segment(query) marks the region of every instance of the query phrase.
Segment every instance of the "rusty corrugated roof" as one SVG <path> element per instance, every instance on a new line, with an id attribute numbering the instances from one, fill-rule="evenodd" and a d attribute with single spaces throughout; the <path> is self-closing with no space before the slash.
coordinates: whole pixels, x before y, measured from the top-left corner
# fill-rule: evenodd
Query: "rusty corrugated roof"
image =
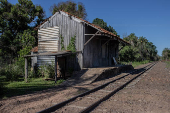
<path id="1" fill-rule="evenodd" d="M 124 42 L 127 44 L 132 45 L 130 43 L 125 41 L 118 36 L 114 34 L 113 33 L 106 30 L 100 27 L 85 20 L 83 20 L 83 19 L 69 13 L 64 11 L 61 11 L 71 16 L 75 17 L 79 19 L 87 24 L 91 25 L 92 26 L 97 29 L 98 29 L 102 32 L 106 34 L 111 35 Z M 41 24 L 34 28 L 35 29 L 37 30 L 39 27 L 47 21 L 48 21 L 50 17 L 46 19 L 41 23 Z"/>
<path id="2" fill-rule="evenodd" d="M 47 52 L 35 54 L 30 55 L 26 55 L 23 57 L 31 57 L 44 56 L 55 56 L 68 55 L 74 54 L 82 52 L 83 51 L 70 52 L 72 51 L 56 51 L 54 52 Z"/>
<path id="3" fill-rule="evenodd" d="M 33 48 L 30 50 L 33 52 L 38 52 L 38 46 L 37 46 Z"/>

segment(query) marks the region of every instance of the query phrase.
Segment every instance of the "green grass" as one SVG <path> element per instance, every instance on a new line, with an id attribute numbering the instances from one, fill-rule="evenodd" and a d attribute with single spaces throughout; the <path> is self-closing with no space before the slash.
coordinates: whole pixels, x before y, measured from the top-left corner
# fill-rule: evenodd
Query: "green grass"
<path id="1" fill-rule="evenodd" d="M 151 61 L 145 60 L 147 61 L 137 62 L 132 62 L 132 65 L 134 68 L 140 65 L 149 63 Z"/>
<path id="2" fill-rule="evenodd" d="M 170 61 L 166 61 L 166 67 L 169 68 L 170 68 Z"/>
<path id="3" fill-rule="evenodd" d="M 0 81 L 1 85 L 2 85 L 4 86 L 0 89 L 2 90 L 3 87 L 3 91 L 4 92 L 0 92 L 4 94 L 1 94 L 0 98 L 6 98 L 14 96 L 22 95 L 32 93 L 36 91 L 40 91 L 45 89 L 53 87 L 63 82 L 65 80 L 58 80 L 56 85 L 54 81 L 45 81 L 44 78 L 30 78 L 29 77 L 28 82 L 27 84 L 24 80 L 23 82 L 23 79 L 19 79 L 22 81 L 17 81 L 9 82 L 5 81 L 5 76 L 0 76 Z"/>
<path id="4" fill-rule="evenodd" d="M 132 62 L 132 65 L 134 68 L 140 65 L 149 63 L 150 62 L 152 61 L 146 60 L 145 61 L 137 62 Z M 120 62 L 123 64 L 131 64 L 131 62 Z"/>

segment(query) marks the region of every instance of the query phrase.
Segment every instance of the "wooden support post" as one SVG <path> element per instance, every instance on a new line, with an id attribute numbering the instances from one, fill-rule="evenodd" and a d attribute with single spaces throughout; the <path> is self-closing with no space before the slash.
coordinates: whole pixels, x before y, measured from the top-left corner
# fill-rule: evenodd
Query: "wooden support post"
<path id="1" fill-rule="evenodd" d="M 105 42 L 102 46 L 103 46 L 109 42 L 112 38 L 109 39 L 109 40 Z"/>
<path id="2" fill-rule="evenodd" d="M 55 58 L 55 70 L 54 68 L 55 72 L 55 84 L 57 81 L 57 61 L 58 59 L 56 55 Z"/>
<path id="3" fill-rule="evenodd" d="M 84 45 L 84 46 L 91 40 L 100 32 L 98 31 L 87 41 Z"/>
<path id="4" fill-rule="evenodd" d="M 25 57 L 25 82 L 27 82 L 28 74 L 28 59 L 29 58 Z"/>
<path id="5" fill-rule="evenodd" d="M 126 46 L 122 46 L 119 50 L 119 51 L 125 47 Z"/>

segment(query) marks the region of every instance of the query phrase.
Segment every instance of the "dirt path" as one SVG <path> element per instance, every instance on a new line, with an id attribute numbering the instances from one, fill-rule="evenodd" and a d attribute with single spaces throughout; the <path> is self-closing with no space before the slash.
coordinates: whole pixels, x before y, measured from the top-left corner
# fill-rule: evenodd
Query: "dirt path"
<path id="1" fill-rule="evenodd" d="M 13 97 L 5 100 L 1 100 L 0 103 L 0 112 L 3 113 L 15 113 L 13 112 L 22 113 L 20 112 L 27 113 L 32 113 L 40 111 L 55 104 L 63 101 L 68 99 L 72 97 L 95 87 L 108 81 L 108 79 L 104 79 L 106 80 L 99 81 L 95 83 L 88 85 L 83 85 L 68 87 L 59 87 L 52 89 L 42 91 L 32 94 L 20 96 Z M 161 82 L 158 83 L 164 83 L 164 87 L 163 86 L 159 89 L 164 88 L 164 91 L 159 93 L 167 95 L 167 99 L 166 102 L 167 102 L 170 96 L 169 93 L 170 90 L 167 88 L 170 88 L 170 87 L 165 87 L 170 79 L 169 75 L 168 77 L 168 73 L 169 73 L 167 69 L 165 69 L 165 64 L 163 63 L 159 63 L 158 65 L 153 68 L 154 69 L 158 70 L 154 72 L 158 73 L 162 72 L 163 73 L 159 75 L 155 77 L 159 77 L 162 82 L 165 79 L 162 77 L 160 78 L 160 75 L 162 75 L 161 76 L 166 76 L 168 81 L 164 81 L 167 83 Z M 145 79 L 148 77 L 146 76 L 140 80 L 140 81 L 135 85 L 136 89 L 134 89 L 136 96 L 143 96 L 143 98 L 145 97 L 144 94 L 148 94 L 148 92 L 146 91 L 143 92 L 142 90 L 148 90 L 145 88 L 142 87 L 148 87 L 149 85 L 153 85 L 155 90 L 152 91 L 152 93 L 155 93 L 155 91 L 161 91 L 155 86 L 159 86 L 160 85 L 150 84 L 154 82 L 152 82 L 149 84 L 147 80 L 151 80 L 149 79 Z M 128 93 L 130 96 L 132 89 L 133 86 L 131 86 L 131 88 L 124 89 L 125 91 L 121 94 L 125 96 L 121 101 L 120 101 L 112 101 L 116 103 L 112 104 L 112 103 L 110 104 L 115 106 L 109 106 L 111 107 L 110 109 L 108 105 L 105 106 L 109 109 L 114 112 L 119 109 L 121 109 L 121 102 L 123 99 L 127 101 L 127 103 L 129 98 L 128 96 Z M 159 95 L 153 99 L 163 99 L 159 97 L 164 97 L 166 96 L 161 96 Z M 144 81 L 142 84 L 143 85 L 136 86 L 142 81 L 143 81 L 142 79 L 144 79 Z M 163 105 L 168 106 L 168 104 L 163 103 Z M 158 80 L 154 77 L 151 79 L 156 80 Z M 145 66 L 144 64 L 143 66 L 139 66 L 138 68 Z M 130 105 L 129 108 L 130 109 L 131 109 Z M 125 111 L 122 112 L 126 112 L 126 108 Z M 167 74 L 163 74 L 164 73 L 166 73 Z M 126 94 L 127 96 L 126 96 L 124 95 Z M 141 101 L 143 101 L 142 98 Z M 103 108 L 104 110 L 106 109 L 104 108 Z M 158 66 L 159 64 L 159 68 Z M 141 89 L 141 93 L 140 91 Z"/>
<path id="2" fill-rule="evenodd" d="M 170 113 L 170 69 L 167 69 L 165 63 L 160 62 L 155 66 L 148 72 L 144 74 L 137 79 L 122 90 L 103 103 L 98 106 L 93 112 L 94 113 L 141 113 Z"/>

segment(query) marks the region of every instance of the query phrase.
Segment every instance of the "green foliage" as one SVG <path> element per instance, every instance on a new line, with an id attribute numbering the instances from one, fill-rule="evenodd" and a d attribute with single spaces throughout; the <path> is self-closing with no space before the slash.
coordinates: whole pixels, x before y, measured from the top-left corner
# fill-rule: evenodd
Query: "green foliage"
<path id="1" fill-rule="evenodd" d="M 65 50 L 64 43 L 64 37 L 61 35 L 60 34 L 61 41 L 60 45 L 61 43 L 61 50 Z"/>
<path id="2" fill-rule="evenodd" d="M 0 36 L 0 45 L 1 49 L 0 56 L 4 59 L 9 57 L 11 61 L 14 57 L 18 57 L 18 50 L 19 52 L 23 48 L 21 43 L 22 43 L 20 38 L 23 38 L 17 36 L 25 33 L 25 30 L 29 30 L 33 31 L 33 28 L 38 24 L 43 21 L 44 13 L 43 8 L 40 6 L 39 5 L 35 6 L 32 2 L 31 0 L 18 0 L 18 3 L 14 4 L 16 5 L 13 5 L 6 0 L 0 0 L 0 31 L 1 35 Z M 31 33 L 34 37 L 37 43 L 37 38 L 35 30 L 34 33 Z M 29 48 L 25 48 L 23 49 L 28 49 Z M 24 51 L 26 50 L 22 50 Z"/>
<path id="3" fill-rule="evenodd" d="M 163 60 L 167 60 L 170 59 L 170 48 L 164 48 L 164 50 L 162 52 L 162 58 Z"/>
<path id="4" fill-rule="evenodd" d="M 158 60 L 157 52 L 156 47 L 152 42 L 150 42 L 144 37 L 143 36 L 138 38 L 134 33 L 132 33 L 128 36 L 123 38 L 123 39 L 131 44 L 131 46 L 126 46 L 119 52 L 120 60 L 123 61 L 136 61 L 151 60 L 151 61 Z M 120 46 L 122 46 L 121 44 Z"/>
<path id="5" fill-rule="evenodd" d="M 107 23 L 102 20 L 104 19 L 95 18 L 97 19 L 94 19 L 92 23 L 99 26 L 104 29 L 107 29 Z"/>
<path id="6" fill-rule="evenodd" d="M 69 50 L 73 52 L 76 52 L 76 48 L 75 44 L 76 36 L 73 37 L 72 36 L 69 44 L 67 47 L 67 50 Z"/>
<path id="7" fill-rule="evenodd" d="M 36 76 L 32 70 L 30 71 L 28 71 L 28 78 L 36 78 Z"/>
<path id="8" fill-rule="evenodd" d="M 134 68 L 140 65 L 150 63 L 152 61 L 146 60 L 142 61 L 138 61 L 128 62 L 121 62 L 121 64 L 131 64 Z"/>
<path id="9" fill-rule="evenodd" d="M 170 61 L 166 61 L 166 67 L 169 68 L 170 68 Z"/>
<path id="10" fill-rule="evenodd" d="M 135 55 L 137 51 L 136 50 L 136 49 L 131 46 L 126 46 L 118 53 L 120 53 L 119 58 L 120 56 L 121 61 L 133 61 L 135 58 L 134 53 Z M 138 57 L 137 54 L 136 57 Z"/>
<path id="11" fill-rule="evenodd" d="M 87 14 L 85 9 L 85 5 L 84 7 L 83 3 L 79 2 L 77 5 L 75 2 L 71 1 L 67 1 L 65 2 L 60 2 L 56 5 L 55 3 L 54 5 L 50 7 L 50 11 L 51 11 L 53 15 L 55 12 L 62 11 L 63 10 L 64 11 L 74 15 L 80 18 L 86 19 Z M 78 5 L 78 9 L 77 7 Z"/>
<path id="12" fill-rule="evenodd" d="M 1 98 L 6 98 L 15 96 L 27 94 L 32 93 L 36 91 L 40 91 L 45 89 L 53 87 L 59 84 L 60 83 L 61 83 L 62 80 L 58 82 L 58 84 L 55 84 L 54 81 L 47 81 L 43 79 L 45 78 L 32 78 L 28 80 L 30 81 L 26 83 L 25 81 L 16 81 L 10 82 L 12 81 L 6 81 L 4 78 L 3 80 L 4 76 L 0 76 L 0 81 L 1 81 L 0 83 L 3 83 L 4 87 L 3 88 L 3 97 L 1 95 Z M 0 93 L 2 91 L 1 89 Z"/>
<path id="13" fill-rule="evenodd" d="M 61 79 L 59 80 L 57 80 L 57 85 L 58 85 L 64 82 L 66 80 Z"/>
<path id="14" fill-rule="evenodd" d="M 54 71 L 55 67 L 55 66 L 53 62 L 52 62 L 51 66 L 50 64 L 43 65 L 39 67 L 39 73 L 40 75 L 45 77 L 46 78 L 55 78 L 55 69 Z"/>
<path id="15" fill-rule="evenodd" d="M 24 60 L 23 56 L 26 55 L 30 54 L 30 51 L 33 47 L 35 43 L 35 39 L 32 35 L 32 31 L 30 30 L 26 30 L 22 33 L 24 34 L 18 34 L 18 38 L 21 46 L 22 46 L 22 50 L 21 48 L 20 51 L 17 53 L 19 53 L 18 64 L 21 64 L 19 65 L 24 66 L 24 64 L 25 60 Z"/>
<path id="16" fill-rule="evenodd" d="M 136 62 L 132 62 L 132 66 L 135 67 L 140 66 L 138 65 L 146 64 L 150 62 L 149 60 L 143 60 L 145 61 Z"/>
<path id="17" fill-rule="evenodd" d="M 108 31 L 113 33 L 113 34 L 117 35 L 117 31 L 116 33 L 115 29 L 113 29 L 113 27 L 109 25 L 108 27 L 107 24 L 107 23 L 102 20 L 104 19 L 95 18 L 97 19 L 94 19 L 92 23 L 98 26 L 99 26 L 104 29 Z"/>
<path id="18" fill-rule="evenodd" d="M 1 67 L 0 74 L 1 75 L 6 77 L 6 81 L 17 81 L 20 76 L 23 75 L 24 72 L 23 71 L 21 67 L 16 64 L 9 64 L 11 65 L 7 65 L 2 68 Z"/>

